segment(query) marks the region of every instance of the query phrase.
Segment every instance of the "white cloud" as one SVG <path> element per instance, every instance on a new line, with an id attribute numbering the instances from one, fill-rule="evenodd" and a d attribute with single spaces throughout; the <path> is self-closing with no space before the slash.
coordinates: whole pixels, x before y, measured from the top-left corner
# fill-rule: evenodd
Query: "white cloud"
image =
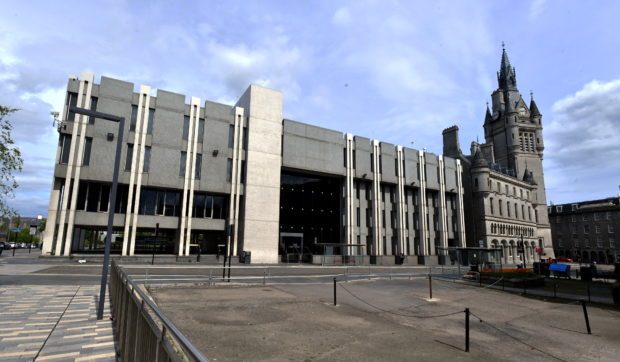
<path id="1" fill-rule="evenodd" d="M 349 25 L 351 22 L 352 18 L 350 13 L 348 9 L 344 7 L 343 8 L 339 8 L 334 14 L 332 18 L 332 23 L 336 25 L 340 25 L 342 26 Z"/>
<path id="2" fill-rule="evenodd" d="M 547 5 L 547 0 L 532 0 L 529 10 L 529 18 L 533 20 L 537 18 L 545 9 Z"/>
<path id="3" fill-rule="evenodd" d="M 575 199 L 575 194 L 586 194 L 588 198 L 607 197 L 613 195 L 617 190 L 620 172 L 620 91 L 620 79 L 607 82 L 591 81 L 575 93 L 557 101 L 553 105 L 552 123 L 545 128 L 545 137 L 547 146 L 546 153 L 548 155 L 547 172 L 549 187 L 557 196 L 555 202 L 582 201 Z M 588 185 L 587 190 L 583 189 L 584 185 Z"/>

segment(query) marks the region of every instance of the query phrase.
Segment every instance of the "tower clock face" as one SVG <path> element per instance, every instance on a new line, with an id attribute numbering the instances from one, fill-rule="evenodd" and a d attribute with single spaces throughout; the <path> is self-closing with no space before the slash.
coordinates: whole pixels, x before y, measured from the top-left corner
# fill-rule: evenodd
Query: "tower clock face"
<path id="1" fill-rule="evenodd" d="M 526 113 L 526 111 L 524 107 L 520 107 L 522 108 L 519 108 L 519 114 L 520 116 L 524 116 Z"/>

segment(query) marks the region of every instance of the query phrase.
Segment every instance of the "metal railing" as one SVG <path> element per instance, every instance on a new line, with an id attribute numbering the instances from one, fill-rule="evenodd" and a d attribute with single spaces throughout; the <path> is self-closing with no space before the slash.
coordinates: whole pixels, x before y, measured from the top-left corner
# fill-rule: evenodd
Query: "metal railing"
<path id="1" fill-rule="evenodd" d="M 116 262 L 112 260 L 112 265 L 109 282 L 109 289 L 112 312 L 114 317 L 115 329 L 118 345 L 118 350 L 123 361 L 209 361 L 206 357 L 187 339 L 150 298 L 127 274 Z"/>

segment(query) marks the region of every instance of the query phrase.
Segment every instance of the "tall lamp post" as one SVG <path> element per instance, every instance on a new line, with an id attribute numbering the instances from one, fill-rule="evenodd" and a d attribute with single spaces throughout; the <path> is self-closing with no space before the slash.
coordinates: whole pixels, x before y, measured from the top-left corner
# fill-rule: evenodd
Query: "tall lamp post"
<path id="1" fill-rule="evenodd" d="M 115 211 L 116 194 L 117 190 L 119 171 L 120 160 L 123 137 L 125 118 L 109 114 L 76 107 L 70 107 L 70 111 L 75 113 L 120 123 L 117 138 L 112 187 L 110 197 L 111 201 L 111 205 L 108 209 L 108 219 L 106 239 L 101 279 L 100 294 L 97 312 L 97 320 L 103 319 L 103 315 L 107 282 L 111 243 L 111 239 L 113 231 L 113 223 Z"/>

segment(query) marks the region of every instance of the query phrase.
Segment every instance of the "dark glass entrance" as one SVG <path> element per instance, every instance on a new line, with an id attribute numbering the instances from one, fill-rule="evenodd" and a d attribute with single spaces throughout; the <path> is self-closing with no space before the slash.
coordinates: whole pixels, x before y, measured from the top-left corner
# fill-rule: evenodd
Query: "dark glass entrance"
<path id="1" fill-rule="evenodd" d="M 341 179 L 314 175 L 283 171 L 281 175 L 280 216 L 280 233 L 289 235 L 293 233 L 303 234 L 304 246 L 304 253 L 322 254 L 323 250 L 318 244 L 327 243 L 340 243 L 340 201 Z M 280 249 L 281 256 L 284 251 L 281 244 Z"/>

